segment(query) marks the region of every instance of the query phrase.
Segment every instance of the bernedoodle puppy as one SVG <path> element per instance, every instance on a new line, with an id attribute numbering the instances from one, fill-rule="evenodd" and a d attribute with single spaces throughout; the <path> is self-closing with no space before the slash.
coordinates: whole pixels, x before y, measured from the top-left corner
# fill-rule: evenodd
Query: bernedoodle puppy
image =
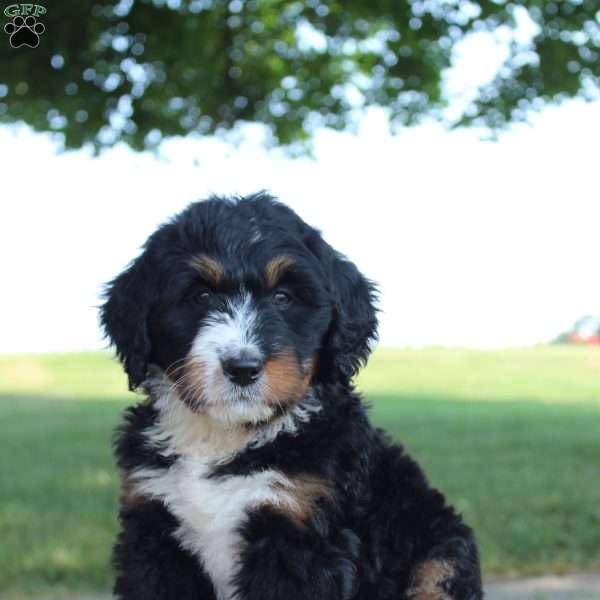
<path id="1" fill-rule="evenodd" d="M 472 531 L 428 482 L 416 462 L 371 424 L 351 380 L 369 354 L 377 326 L 373 284 L 290 209 L 263 193 L 243 198 L 214 198 L 193 204 L 156 231 L 146 243 L 140 256 L 108 286 L 100 320 L 128 374 L 130 389 L 143 388 L 145 399 L 127 410 L 114 444 L 122 479 L 120 531 L 114 552 L 116 598 L 135 600 L 479 600 L 482 596 L 478 554 Z"/>

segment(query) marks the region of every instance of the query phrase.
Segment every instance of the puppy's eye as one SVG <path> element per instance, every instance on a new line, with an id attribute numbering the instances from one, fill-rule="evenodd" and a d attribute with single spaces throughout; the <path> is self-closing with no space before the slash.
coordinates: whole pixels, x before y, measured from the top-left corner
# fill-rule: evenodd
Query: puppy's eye
<path id="1" fill-rule="evenodd" d="M 202 306 L 206 306 L 210 302 L 212 298 L 212 294 L 209 290 L 205 289 L 201 289 L 194 293 L 189 296 L 189 301 L 195 304 Z"/>
<path id="2" fill-rule="evenodd" d="M 291 298 L 290 294 L 283 290 L 276 290 L 273 295 L 273 299 L 275 304 L 281 307 L 286 306 L 291 303 Z"/>

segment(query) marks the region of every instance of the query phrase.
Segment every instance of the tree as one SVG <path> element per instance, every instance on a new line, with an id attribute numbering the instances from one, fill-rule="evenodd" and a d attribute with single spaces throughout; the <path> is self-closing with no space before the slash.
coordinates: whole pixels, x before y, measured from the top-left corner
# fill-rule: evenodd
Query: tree
<path id="1" fill-rule="evenodd" d="M 452 124 L 484 124 L 495 130 L 526 116 L 543 105 L 576 96 L 596 99 L 600 85 L 600 12 L 597 0 L 479 0 L 350 0 L 342 1 L 240 0 L 85 0 L 47 4 L 38 20 L 46 26 L 38 47 L 10 48 L 7 37 L 0 54 L 0 122 L 23 121 L 37 130 L 62 132 L 66 148 L 77 148 L 91 141 L 99 149 L 121 140 L 138 150 L 157 144 L 163 137 L 198 132 L 202 134 L 226 132 L 245 120 L 267 124 L 274 142 L 284 145 L 308 139 L 315 127 L 323 125 L 337 129 L 351 128 L 361 108 L 376 105 L 388 107 L 392 128 L 415 123 L 427 114 L 440 117 L 447 101 L 442 92 L 442 75 L 451 63 L 453 47 L 469 33 L 515 27 L 516 14 L 525 11 L 538 28 L 530 43 L 511 42 L 508 57 L 491 84 L 481 87 L 476 98 Z"/>

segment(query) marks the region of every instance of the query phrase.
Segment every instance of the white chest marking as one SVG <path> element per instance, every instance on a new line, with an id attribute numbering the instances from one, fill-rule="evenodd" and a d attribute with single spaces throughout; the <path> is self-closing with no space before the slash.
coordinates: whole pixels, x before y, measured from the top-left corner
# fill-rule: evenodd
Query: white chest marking
<path id="1" fill-rule="evenodd" d="M 223 479 L 207 479 L 208 465 L 197 458 L 184 457 L 169 469 L 161 470 L 141 469 L 134 474 L 140 492 L 162 500 L 168 508 L 181 522 L 176 534 L 182 546 L 198 557 L 214 585 L 219 600 L 232 600 L 234 593 L 232 579 L 239 561 L 242 544 L 238 531 L 245 519 L 249 510 L 266 503 L 271 505 L 294 504 L 294 499 L 284 491 L 293 485 L 281 474 L 270 469 L 247 476 L 236 476 Z"/>
<path id="2" fill-rule="evenodd" d="M 208 477 L 215 465 L 231 459 L 236 453 L 249 446 L 259 446 L 270 442 L 281 432 L 294 433 L 298 424 L 309 420 L 321 408 L 310 395 L 290 413 L 259 433 L 232 428 L 192 412 L 177 396 L 172 386 L 167 386 L 165 393 L 158 393 L 157 407 L 160 415 L 156 424 L 145 432 L 148 444 L 157 448 L 163 456 L 177 456 L 176 462 L 168 469 L 141 468 L 132 472 L 131 477 L 141 495 L 162 500 L 169 510 L 180 522 L 176 534 L 180 544 L 198 558 L 214 585 L 218 600 L 234 600 L 235 590 L 232 580 L 237 571 L 243 542 L 238 532 L 251 510 L 262 505 L 280 506 L 298 510 L 298 502 L 293 492 L 295 485 L 280 472 L 273 470 L 265 470 L 246 476 L 234 476 L 212 479 Z M 156 381 L 156 392 L 160 391 L 165 382 Z"/>

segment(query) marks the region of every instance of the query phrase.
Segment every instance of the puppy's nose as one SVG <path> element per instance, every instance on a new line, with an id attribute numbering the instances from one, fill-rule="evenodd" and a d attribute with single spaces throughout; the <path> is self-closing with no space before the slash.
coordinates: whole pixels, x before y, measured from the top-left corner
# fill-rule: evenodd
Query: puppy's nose
<path id="1" fill-rule="evenodd" d="M 247 386 L 254 382 L 259 378 L 262 371 L 263 361 L 253 357 L 239 357 L 222 361 L 222 367 L 225 374 L 231 381 L 241 386 Z"/>

